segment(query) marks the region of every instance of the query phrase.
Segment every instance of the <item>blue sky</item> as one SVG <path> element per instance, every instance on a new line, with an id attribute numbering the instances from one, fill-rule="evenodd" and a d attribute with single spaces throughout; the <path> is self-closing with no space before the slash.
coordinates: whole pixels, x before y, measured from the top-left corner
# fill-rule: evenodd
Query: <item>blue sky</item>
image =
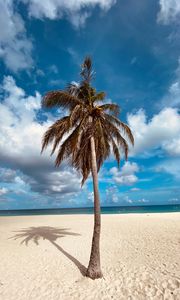
<path id="1" fill-rule="evenodd" d="M 102 205 L 130 205 L 175 204 L 180 203 L 180 119 L 179 115 L 180 91 L 180 6 L 179 0 L 80 0 L 46 0 L 38 2 L 34 0 L 0 0 L 0 160 L 0 209 L 89 206 L 93 203 L 91 177 L 81 190 L 80 183 L 81 177 L 66 162 L 58 169 L 53 166 L 54 157 L 50 158 L 49 151 L 40 156 L 42 135 L 51 123 L 63 115 L 63 111 L 42 111 L 41 106 L 41 96 L 49 90 L 64 88 L 68 82 L 79 80 L 80 65 L 87 54 L 92 56 L 96 77 L 93 83 L 97 90 L 105 90 L 108 100 L 117 103 L 121 106 L 121 119 L 131 127 L 135 137 L 135 148 L 131 149 L 128 162 L 121 161 L 121 167 L 119 171 L 112 156 L 105 164 L 99 174 L 99 182 Z"/>

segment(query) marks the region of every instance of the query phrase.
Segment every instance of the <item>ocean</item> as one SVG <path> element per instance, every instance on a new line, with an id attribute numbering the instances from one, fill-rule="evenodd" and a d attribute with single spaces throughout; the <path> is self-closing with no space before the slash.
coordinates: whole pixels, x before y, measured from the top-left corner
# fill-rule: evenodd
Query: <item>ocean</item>
<path id="1" fill-rule="evenodd" d="M 101 213 L 104 214 L 118 214 L 139 213 L 159 213 L 176 212 L 180 212 L 180 204 L 172 205 L 153 205 L 147 206 L 149 205 L 143 206 L 120 206 L 102 207 L 101 209 Z M 36 215 L 63 215 L 70 214 L 68 215 L 75 214 L 92 214 L 93 212 L 93 208 L 91 207 L 87 207 L 85 208 L 69 208 L 39 209 L 31 209 L 9 210 L 0 210 L 0 216 L 17 216 Z"/>

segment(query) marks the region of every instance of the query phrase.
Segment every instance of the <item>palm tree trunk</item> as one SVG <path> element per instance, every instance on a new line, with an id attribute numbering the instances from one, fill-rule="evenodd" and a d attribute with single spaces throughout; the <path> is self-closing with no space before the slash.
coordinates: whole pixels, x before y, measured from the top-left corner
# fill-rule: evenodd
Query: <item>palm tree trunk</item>
<path id="1" fill-rule="evenodd" d="M 100 263 L 100 238 L 101 222 L 100 205 L 100 201 L 98 187 L 98 175 L 97 170 L 96 155 L 94 137 L 91 137 L 91 141 L 90 139 L 91 145 L 91 168 L 93 180 L 94 196 L 94 228 L 92 241 L 92 245 L 90 258 L 89 265 L 87 271 L 86 276 L 91 278 L 92 279 L 101 278 L 102 276 L 101 268 Z"/>

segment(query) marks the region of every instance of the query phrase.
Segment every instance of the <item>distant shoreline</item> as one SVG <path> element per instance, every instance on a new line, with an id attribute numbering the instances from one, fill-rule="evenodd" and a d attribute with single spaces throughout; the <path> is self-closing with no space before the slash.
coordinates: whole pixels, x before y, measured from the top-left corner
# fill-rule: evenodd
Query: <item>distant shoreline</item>
<path id="1" fill-rule="evenodd" d="M 101 210 L 102 214 L 117 214 L 144 213 L 163 213 L 180 212 L 180 204 L 175 204 L 171 205 L 157 205 L 125 206 L 112 206 L 102 207 Z M 34 215 L 62 215 L 83 214 L 92 214 L 93 212 L 93 207 L 86 207 L 82 208 L 55 208 L 33 209 L 29 209 L 7 210 L 0 210 L 0 216 L 13 216 Z"/>

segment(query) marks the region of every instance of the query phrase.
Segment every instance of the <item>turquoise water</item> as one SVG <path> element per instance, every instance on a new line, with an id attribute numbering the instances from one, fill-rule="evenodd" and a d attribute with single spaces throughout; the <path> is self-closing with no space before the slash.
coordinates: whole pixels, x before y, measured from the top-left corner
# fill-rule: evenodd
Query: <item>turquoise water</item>
<path id="1" fill-rule="evenodd" d="M 180 212 L 180 204 L 176 204 L 178 205 L 163 205 L 141 206 L 120 206 L 106 207 L 102 207 L 101 210 L 102 214 L 118 214 L 139 213 L 155 213 L 176 212 Z M 93 208 L 58 208 L 54 209 L 34 209 L 12 210 L 0 210 L 0 216 L 14 216 L 33 215 L 56 215 L 77 214 L 92 214 L 93 212 Z"/>

